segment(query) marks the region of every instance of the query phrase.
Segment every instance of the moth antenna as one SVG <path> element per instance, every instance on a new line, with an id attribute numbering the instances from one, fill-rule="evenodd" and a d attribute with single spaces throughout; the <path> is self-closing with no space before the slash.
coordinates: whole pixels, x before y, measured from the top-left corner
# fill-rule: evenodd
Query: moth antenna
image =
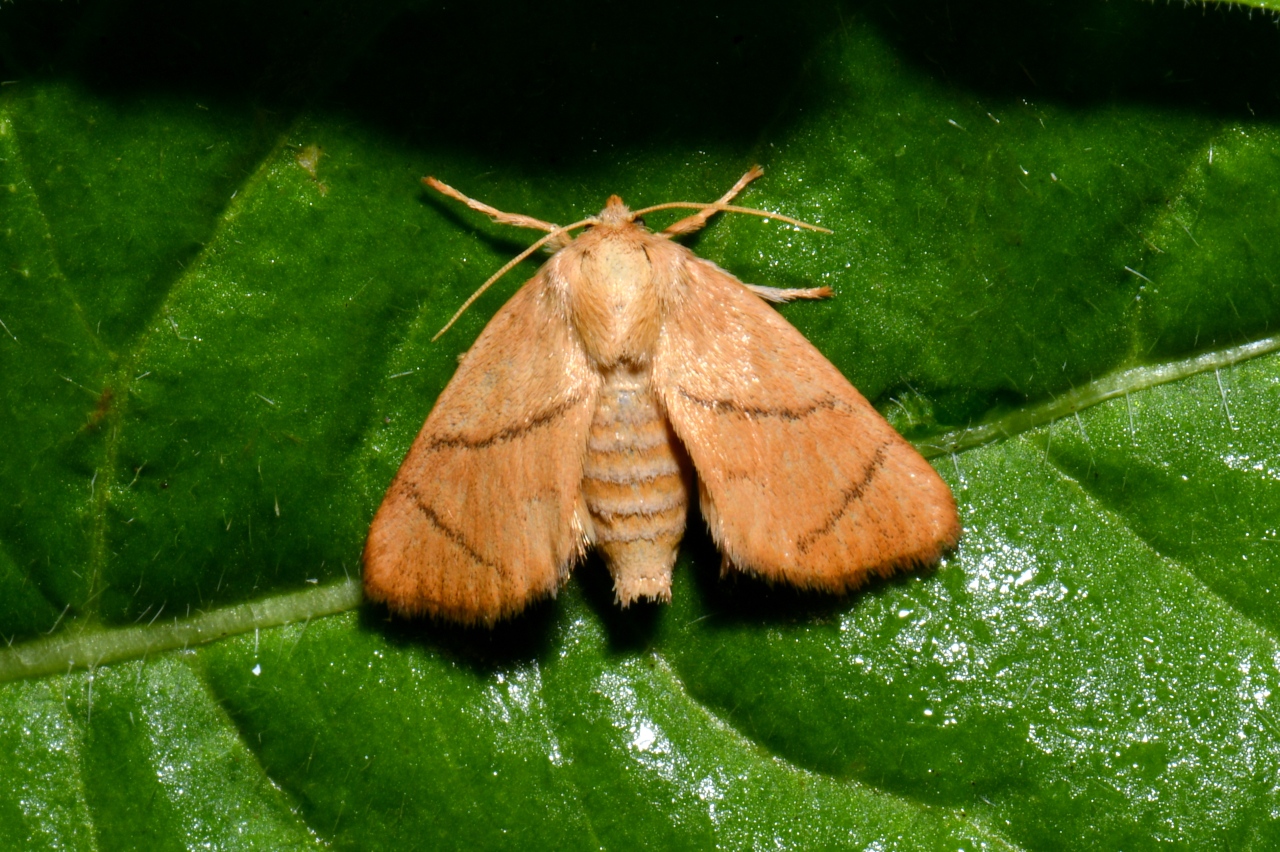
<path id="1" fill-rule="evenodd" d="M 597 224 L 598 220 L 594 217 L 588 218 L 564 227 L 553 226 L 553 230 L 506 263 L 472 294 L 455 313 L 440 331 L 433 336 L 432 342 L 436 341 L 458 320 L 471 304 L 475 301 L 493 284 L 514 267 L 546 244 L 563 236 L 573 229 L 587 225 Z"/>
<path id="2" fill-rule="evenodd" d="M 495 222 L 519 227 L 553 232 L 559 229 L 559 226 L 521 214 L 506 213 L 468 196 L 431 176 L 421 178 L 424 184 L 440 193 L 490 217 Z"/>
<path id="3" fill-rule="evenodd" d="M 779 214 L 762 210 L 718 203 L 669 202 L 635 211 L 634 215 L 638 217 L 658 210 L 679 208 L 700 210 L 706 215 L 696 214 L 679 221 L 660 232 L 664 236 L 672 237 L 689 233 L 700 228 L 711 215 L 720 212 L 730 212 L 748 214 L 770 219 L 776 219 L 805 229 L 823 233 L 832 234 L 832 230 Z M 693 220 L 698 220 L 697 227 L 691 228 L 684 224 Z"/>

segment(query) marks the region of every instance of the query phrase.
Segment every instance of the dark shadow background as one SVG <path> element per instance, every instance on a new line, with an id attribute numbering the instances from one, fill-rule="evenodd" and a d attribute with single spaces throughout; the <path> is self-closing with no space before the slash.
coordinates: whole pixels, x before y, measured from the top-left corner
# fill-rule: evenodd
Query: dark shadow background
<path id="1" fill-rule="evenodd" d="M 548 167 L 590 152 L 667 145 L 687 150 L 712 142 L 750 147 L 772 123 L 803 112 L 809 102 L 832 93 L 806 64 L 815 44 L 857 19 L 869 20 L 897 47 L 902 62 L 979 98 L 1016 97 L 1081 105 L 1109 101 L 1139 102 L 1244 118 L 1276 116 L 1280 110 L 1280 29 L 1255 19 L 1266 13 L 1211 4 L 1191 13 L 1180 4 L 1133 2 L 925 2 L 907 5 L 874 2 L 653 4 L 568 2 L 551 6 L 518 2 L 466 3 L 229 2 L 215 6 L 102 0 L 82 3 L 27 2 L 0 7 L 0 72 L 5 80 L 60 76 L 121 99 L 160 94 L 251 102 L 272 113 L 327 108 L 344 111 L 403 139 L 457 146 L 484 158 Z"/>

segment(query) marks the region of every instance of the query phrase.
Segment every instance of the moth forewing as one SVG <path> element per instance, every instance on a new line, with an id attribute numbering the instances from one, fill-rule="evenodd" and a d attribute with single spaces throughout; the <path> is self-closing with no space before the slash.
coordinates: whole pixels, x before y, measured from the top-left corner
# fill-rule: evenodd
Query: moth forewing
<path id="1" fill-rule="evenodd" d="M 428 614 L 464 623 L 490 623 L 518 612 L 535 599 L 554 594 L 584 550 L 586 532 L 580 517 L 583 448 L 601 383 L 563 319 L 554 314 L 545 276 L 539 275 L 526 284 L 489 322 L 440 396 L 397 473 L 371 525 L 363 556 L 365 594 L 403 615 Z"/>

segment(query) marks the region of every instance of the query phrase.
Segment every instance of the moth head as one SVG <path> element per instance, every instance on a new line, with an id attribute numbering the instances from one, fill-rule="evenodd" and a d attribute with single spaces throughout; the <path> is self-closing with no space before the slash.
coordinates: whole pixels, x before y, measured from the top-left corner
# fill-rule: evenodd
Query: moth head
<path id="1" fill-rule="evenodd" d="M 636 219 L 636 215 L 629 209 L 618 195 L 611 195 L 607 200 L 605 206 L 597 217 L 598 223 L 602 225 L 615 227 L 631 223 Z"/>

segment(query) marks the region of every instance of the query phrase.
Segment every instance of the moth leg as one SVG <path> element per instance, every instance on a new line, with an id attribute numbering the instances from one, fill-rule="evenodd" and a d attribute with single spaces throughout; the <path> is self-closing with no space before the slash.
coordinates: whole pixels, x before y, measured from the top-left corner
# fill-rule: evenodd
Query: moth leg
<path id="1" fill-rule="evenodd" d="M 766 301 L 778 303 L 791 301 L 797 299 L 823 299 L 832 297 L 834 293 L 830 287 L 804 288 L 796 289 L 771 287 L 743 283 L 747 288 Z"/>
<path id="2" fill-rule="evenodd" d="M 721 206 L 727 204 L 751 182 L 763 175 L 763 167 L 755 165 L 735 183 L 733 187 L 714 203 L 699 212 L 680 220 L 664 229 L 661 233 L 669 237 L 673 237 L 693 233 L 703 228 L 710 217 L 720 211 Z"/>

